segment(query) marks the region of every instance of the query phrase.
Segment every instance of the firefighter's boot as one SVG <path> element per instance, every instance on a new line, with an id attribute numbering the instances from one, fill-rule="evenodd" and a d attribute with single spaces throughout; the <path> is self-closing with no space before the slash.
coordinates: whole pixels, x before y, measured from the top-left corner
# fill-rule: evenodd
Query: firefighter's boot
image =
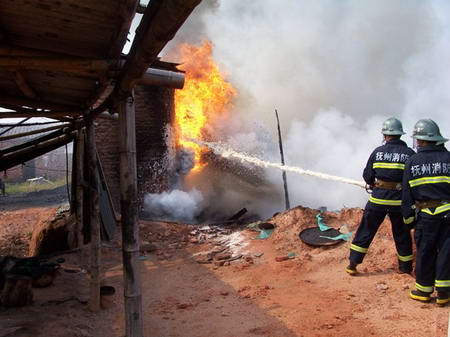
<path id="1" fill-rule="evenodd" d="M 345 270 L 349 275 L 354 276 L 358 274 L 357 268 L 356 270 L 357 265 L 351 262 L 350 263 L 346 268 Z"/>
<path id="2" fill-rule="evenodd" d="M 445 292 L 438 292 L 437 294 L 436 303 L 440 306 L 444 306 L 448 303 L 450 302 L 450 298 L 449 293 Z"/>
<path id="3" fill-rule="evenodd" d="M 425 292 L 423 292 L 419 290 L 411 290 L 410 294 L 410 298 L 422 302 L 430 302 L 431 300 L 431 293 Z"/>

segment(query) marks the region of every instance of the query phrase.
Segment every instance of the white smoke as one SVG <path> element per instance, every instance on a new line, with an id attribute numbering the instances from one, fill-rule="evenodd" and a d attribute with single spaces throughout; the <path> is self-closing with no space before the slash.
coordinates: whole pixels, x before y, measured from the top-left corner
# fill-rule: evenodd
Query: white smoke
<path id="1" fill-rule="evenodd" d="M 200 214 L 203 208 L 203 194 L 196 189 L 192 189 L 191 191 L 187 192 L 180 190 L 173 190 L 169 192 L 164 192 L 160 194 L 147 194 L 144 199 L 144 207 L 152 217 L 162 220 L 181 220 L 191 222 Z"/>
<path id="2" fill-rule="evenodd" d="M 283 0 L 261 0 L 257 1 L 223 0 L 211 11 L 201 10 L 202 32 L 192 32 L 187 24 L 185 38 L 207 36 L 214 44 L 214 56 L 239 92 L 232 127 L 221 127 L 222 141 L 232 140 L 234 149 L 238 150 L 250 147 L 262 149 L 261 158 L 279 162 L 279 155 L 276 141 L 274 109 L 278 108 L 284 135 L 286 164 L 359 180 L 370 152 L 381 143 L 380 125 L 384 119 L 393 116 L 400 118 L 409 136 L 415 122 L 421 118 L 432 118 L 438 123 L 444 136 L 450 136 L 448 108 L 450 101 L 450 3 L 438 0 L 386 0 L 372 1 L 350 0 Z M 351 186 L 287 174 L 292 204 L 338 208 L 345 206 L 364 206 L 367 199 L 364 191 Z M 262 136 L 254 137 L 250 125 L 256 120 L 272 132 L 272 141 L 262 145 Z M 282 192 L 281 175 L 279 171 L 268 169 L 267 175 Z M 249 145 L 252 138 L 261 143 Z M 189 20 L 197 20 L 195 11 Z M 410 136 L 404 138 L 411 146 Z M 282 207 L 284 201 L 280 200 L 278 207 Z M 248 125 L 243 132 L 241 125 Z"/>

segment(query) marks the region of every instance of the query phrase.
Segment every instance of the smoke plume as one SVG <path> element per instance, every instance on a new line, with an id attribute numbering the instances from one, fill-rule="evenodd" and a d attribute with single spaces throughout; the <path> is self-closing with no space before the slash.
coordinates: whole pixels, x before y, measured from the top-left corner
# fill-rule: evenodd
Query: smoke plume
<path id="1" fill-rule="evenodd" d="M 279 110 L 285 145 L 286 164 L 303 168 L 359 180 L 369 154 L 382 140 L 380 132 L 383 120 L 392 116 L 400 118 L 408 135 L 402 138 L 412 145 L 409 135 L 415 122 L 421 118 L 432 118 L 438 123 L 444 136 L 450 136 L 448 107 L 450 102 L 450 68 L 447 63 L 450 58 L 450 4 L 443 1 L 402 0 L 396 1 L 325 0 L 321 1 L 301 0 L 263 0 L 255 1 L 225 0 L 217 2 L 205 0 L 201 10 L 193 13 L 180 35 L 186 42 L 197 43 L 199 36 L 208 38 L 214 44 L 214 56 L 239 92 L 232 121 L 217 128 L 222 141 L 231 143 L 236 150 L 244 149 L 259 154 L 261 158 L 279 162 L 274 109 Z M 324 206 L 334 209 L 346 206 L 364 206 L 367 197 L 364 191 L 356 187 L 300 176 L 288 175 L 291 205 Z M 275 184 L 278 195 L 282 195 L 281 172 L 267 169 L 266 178 Z M 280 198 L 277 203 L 271 202 L 271 207 L 261 207 L 270 212 L 282 208 L 284 201 Z"/>
<path id="2" fill-rule="evenodd" d="M 192 222 L 201 212 L 203 207 L 202 203 L 203 199 L 202 193 L 195 189 L 190 190 L 192 191 L 187 192 L 179 190 L 173 190 L 169 192 L 164 192 L 160 194 L 149 194 L 145 196 L 144 205 L 145 209 L 149 211 L 149 215 L 155 219 L 164 220 L 182 220 L 188 222 Z"/>

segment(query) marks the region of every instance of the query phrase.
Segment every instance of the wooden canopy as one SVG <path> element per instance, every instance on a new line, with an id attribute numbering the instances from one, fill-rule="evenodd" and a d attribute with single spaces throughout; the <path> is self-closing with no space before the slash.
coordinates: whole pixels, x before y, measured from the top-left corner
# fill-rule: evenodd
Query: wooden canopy
<path id="1" fill-rule="evenodd" d="M 99 1 L 83 0 L 44 0 L 36 1 L 16 0 L 16 1 L 0 1 L 0 106 L 11 109 L 23 106 L 79 113 L 90 106 L 97 98 L 98 93 L 107 83 L 110 71 L 116 70 L 137 5 L 136 0 L 103 0 Z M 36 116 L 41 114 L 33 112 Z"/>
<path id="2" fill-rule="evenodd" d="M 138 0 L 16 0 L 12 1 L 0 1 L 0 107 L 15 111 L 14 115 L 0 113 L 0 117 L 22 116 L 26 117 L 37 116 L 57 117 L 66 116 L 80 116 L 89 109 L 100 107 L 103 112 L 109 106 L 103 102 L 109 97 L 118 81 L 122 82 L 121 89 L 128 90 L 141 79 L 148 67 L 156 60 L 159 53 L 176 32 L 195 7 L 202 0 L 152 0 L 146 9 L 129 57 L 121 53 L 126 41 L 131 24 L 139 4 Z"/>

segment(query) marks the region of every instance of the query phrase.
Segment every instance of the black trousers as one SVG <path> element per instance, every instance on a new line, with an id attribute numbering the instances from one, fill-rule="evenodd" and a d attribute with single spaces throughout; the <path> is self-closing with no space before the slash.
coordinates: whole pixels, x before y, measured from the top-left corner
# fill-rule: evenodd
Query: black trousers
<path id="1" fill-rule="evenodd" d="M 417 248 L 416 265 L 416 289 L 427 292 L 433 292 L 433 285 L 438 292 L 450 292 L 450 213 L 447 217 L 437 216 L 430 216 L 420 214 L 416 225 L 415 238 Z"/>
<path id="2" fill-rule="evenodd" d="M 366 209 L 364 213 L 360 224 L 351 245 L 350 252 L 350 262 L 354 264 L 358 264 L 362 263 L 364 258 L 373 239 L 385 217 L 388 213 L 391 222 L 394 241 L 398 255 L 399 269 L 408 272 L 412 271 L 412 262 L 413 258 L 412 245 L 412 240 L 409 226 L 404 223 L 402 215 L 400 211 L 384 210 L 378 210 Z"/>

